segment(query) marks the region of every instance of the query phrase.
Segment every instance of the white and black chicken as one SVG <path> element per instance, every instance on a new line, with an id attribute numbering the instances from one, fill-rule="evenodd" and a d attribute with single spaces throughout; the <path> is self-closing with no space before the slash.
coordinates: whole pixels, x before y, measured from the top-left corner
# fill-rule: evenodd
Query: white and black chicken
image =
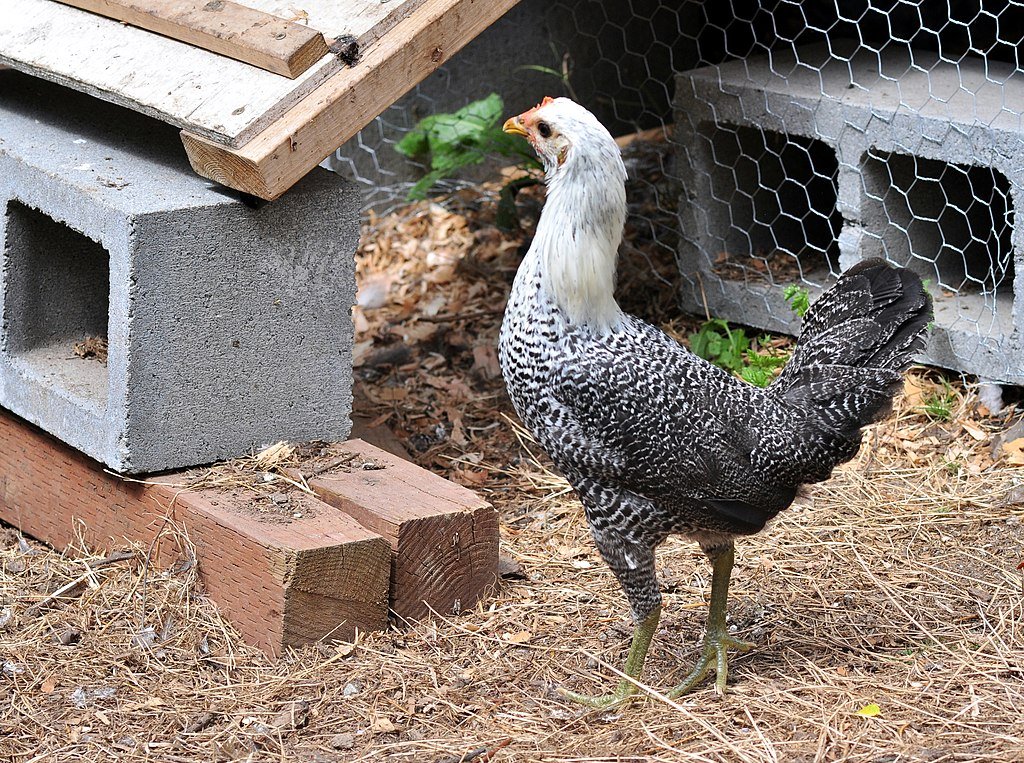
<path id="1" fill-rule="evenodd" d="M 715 669 L 719 693 L 726 687 L 728 648 L 750 648 L 726 630 L 726 607 L 735 536 L 754 534 L 792 502 L 800 485 L 828 479 L 834 467 L 852 458 L 860 446 L 862 427 L 886 415 L 904 371 L 921 348 L 933 309 L 919 276 L 879 260 L 864 261 L 849 270 L 808 310 L 796 350 L 778 378 L 765 389 L 753 387 L 690 352 L 657 328 L 621 311 L 613 296 L 617 256 L 626 214 L 625 171 L 617 143 L 590 112 L 566 98 L 550 99 L 505 123 L 504 131 L 525 136 L 541 158 L 546 172 L 547 198 L 534 240 L 514 280 L 500 335 L 500 364 L 515 411 L 580 495 L 596 545 L 627 595 L 637 627 L 623 672 L 638 679 L 662 609 L 655 569 L 655 548 L 672 533 L 695 539 L 714 566 L 705 646 L 695 669 L 669 696 L 687 693 Z M 624 679 L 611 694 L 596 698 L 564 692 L 575 700 L 602 708 L 632 695 L 636 686 Z"/>

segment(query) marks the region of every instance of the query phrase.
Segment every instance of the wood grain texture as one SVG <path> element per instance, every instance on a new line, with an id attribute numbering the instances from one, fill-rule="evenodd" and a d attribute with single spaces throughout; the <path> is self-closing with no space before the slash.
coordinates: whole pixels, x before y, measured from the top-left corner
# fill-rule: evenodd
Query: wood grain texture
<path id="1" fill-rule="evenodd" d="M 227 146 L 241 146 L 347 64 L 334 55 L 326 55 L 293 80 L 205 50 L 51 0 L 0 0 L 0 63 L 127 107 Z M 427 0 L 305 0 L 301 4 L 288 0 L 233 0 L 241 5 L 286 19 L 293 19 L 323 33 L 328 43 L 347 34 L 356 40 L 361 50 L 372 49 L 377 40 Z"/>
<path id="2" fill-rule="evenodd" d="M 200 576 L 206 591 L 249 642 L 272 654 L 324 638 L 352 638 L 355 632 L 385 628 L 392 552 L 390 542 L 358 525 L 349 515 L 311 497 L 304 498 L 303 519 L 273 524 L 246 508 L 244 498 L 213 490 L 182 490 L 167 485 L 126 482 L 106 472 L 102 466 L 7 412 L 0 410 L 0 517 L 30 535 L 61 549 L 73 545 L 79 532 L 93 548 L 116 548 L 131 540 L 154 546 L 154 562 L 165 567 L 183 555 L 179 534 L 166 532 L 172 525 L 184 530 L 195 548 Z M 160 481 L 180 484 L 183 475 L 165 475 Z"/>
<path id="3" fill-rule="evenodd" d="M 394 552 L 391 593 L 391 608 L 400 619 L 419 619 L 428 615 L 432 609 L 445 615 L 472 607 L 486 595 L 497 579 L 498 543 L 499 539 L 497 517 L 493 508 L 473 492 L 360 440 L 345 442 L 345 450 L 358 454 L 360 460 L 376 464 L 385 468 L 326 473 L 310 480 L 309 484 L 322 500 L 348 513 L 363 526 L 388 540 Z"/>
<path id="4" fill-rule="evenodd" d="M 192 166 L 199 174 L 236 189 L 269 200 L 279 197 L 334 150 L 516 4 L 517 0 L 427 0 L 415 11 L 403 19 L 352 67 L 335 73 L 314 91 L 241 148 L 229 148 L 186 130 L 181 135 Z"/>
<path id="5" fill-rule="evenodd" d="M 329 52 L 326 41 L 319 31 L 283 18 L 227 0 L 83 0 L 57 0 L 62 3 L 136 26 L 290 78 L 298 76 Z"/>

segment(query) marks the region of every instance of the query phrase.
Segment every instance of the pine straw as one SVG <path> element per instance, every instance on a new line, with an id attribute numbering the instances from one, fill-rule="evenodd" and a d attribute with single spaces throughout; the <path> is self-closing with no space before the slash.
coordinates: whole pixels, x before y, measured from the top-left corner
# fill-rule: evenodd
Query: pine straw
<path id="1" fill-rule="evenodd" d="M 1016 469 L 993 467 L 980 477 L 955 475 L 944 465 L 907 467 L 893 446 L 896 424 L 879 427 L 880 443 L 780 517 L 764 535 L 741 542 L 731 598 L 731 622 L 740 636 L 756 641 L 755 651 L 733 658 L 729 695 L 719 698 L 706 688 L 673 704 L 649 697 L 614 712 L 586 712 L 552 695 L 555 684 L 591 691 L 605 690 L 615 677 L 598 662 L 620 666 L 629 636 L 621 594 L 587 538 L 579 508 L 542 464 L 524 457 L 522 486 L 503 507 L 503 552 L 522 568 L 525 579 L 505 579 L 496 598 L 457 619 L 439 617 L 392 632 L 366 635 L 355 645 L 309 647 L 275 663 L 245 646 L 197 591 L 193 568 L 146 573 L 142 548 L 133 564 L 108 565 L 78 600 L 31 617 L 24 611 L 50 590 L 83 574 L 91 557 L 72 559 L 38 548 L 27 554 L 11 535 L 3 556 L 0 646 L 9 698 L 2 703 L 0 751 L 15 760 L 100 760 L 115 752 L 122 760 L 297 759 L 432 761 L 514 740 L 495 757 L 503 761 L 639 760 L 1010 760 L 1024 755 L 1024 597 L 1017 563 L 1022 556 L 1021 485 Z M 704 620 L 709 569 L 691 544 L 672 540 L 659 555 L 667 609 L 644 682 L 661 690 L 674 684 L 694 659 Z M 311 703 L 307 724 L 295 730 L 279 716 L 296 699 Z M 72 628 L 82 636 L 65 646 L 54 640 Z M 880 716 L 863 718 L 856 711 L 876 702 Z M 207 727 L 183 734 L 205 716 Z"/>
<path id="2" fill-rule="evenodd" d="M 673 703 L 650 694 L 612 712 L 587 711 L 555 696 L 553 686 L 600 693 L 611 688 L 631 634 L 622 594 L 589 540 L 579 505 L 514 420 L 477 342 L 493 340 L 518 238 L 487 233 L 485 209 L 457 212 L 455 267 L 441 284 L 431 285 L 422 250 L 446 246 L 420 218 L 454 213 L 420 205 L 409 215 L 381 221 L 360 268 L 392 275 L 387 306 L 366 311 L 360 333 L 366 356 L 402 343 L 405 362 L 362 365 L 362 414 L 395 431 L 421 464 L 480 488 L 500 509 L 505 574 L 495 597 L 456 618 L 441 616 L 345 644 L 310 646 L 275 661 L 244 645 L 203 595 L 191 564 L 166 571 L 146 569 L 146 548 L 137 548 L 133 560 L 97 568 L 78 597 L 33 613 L 28 607 L 90 570 L 97 558 L 84 551 L 66 557 L 8 534 L 0 553 L 0 754 L 15 761 L 194 761 L 198 760 L 512 762 L 629 761 L 1004 761 L 1024 758 L 1024 579 L 1016 567 L 1024 558 L 1024 486 L 1012 456 L 993 446 L 1020 415 L 991 416 L 960 383 L 949 420 L 933 422 L 920 412 L 921 397 L 936 387 L 935 374 L 921 373 L 891 420 L 872 429 L 858 458 L 800 499 L 760 536 L 740 541 L 730 600 L 730 624 L 757 647 L 732 659 L 729 693 L 721 699 L 706 687 Z M 678 682 L 696 658 L 704 623 L 710 570 L 693 544 L 673 539 L 658 555 L 666 609 L 642 682 L 660 692 Z M 422 232 L 417 245 L 400 252 L 411 224 Z M 190 544 L 184 528 L 169 528 L 186 549 Z M 872 703 L 880 709 L 874 718 L 857 713 Z M 432 320 L 457 311 L 448 324 Z"/>

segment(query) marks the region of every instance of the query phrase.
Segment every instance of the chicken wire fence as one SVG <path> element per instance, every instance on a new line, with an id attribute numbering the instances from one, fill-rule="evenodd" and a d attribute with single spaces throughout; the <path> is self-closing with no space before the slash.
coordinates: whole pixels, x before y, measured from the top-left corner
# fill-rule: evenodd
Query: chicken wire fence
<path id="1" fill-rule="evenodd" d="M 451 114 L 494 93 L 502 98 L 500 121 L 533 105 L 544 95 L 568 95 L 589 107 L 617 136 L 640 135 L 624 150 L 631 179 L 626 248 L 652 260 L 668 256 L 679 265 L 681 306 L 688 310 L 771 330 L 794 332 L 799 322 L 783 295 L 786 286 L 799 285 L 814 295 L 860 258 L 879 256 L 918 271 L 935 300 L 936 318 L 926 360 L 1000 382 L 1024 383 L 1024 361 L 1017 328 L 1015 253 L 1024 243 L 1014 204 L 1024 186 L 1024 63 L 1024 0 L 998 3 L 894 0 L 825 3 L 691 2 L 564 0 L 524 0 L 511 13 L 372 123 L 330 159 L 331 168 L 355 180 L 365 191 L 366 208 L 382 211 L 403 203 L 431 169 L 432 154 L 410 157 L 402 142 L 430 115 Z M 518 158 L 491 154 L 486 146 L 460 172 L 440 175 L 429 194 L 439 196 L 468 187 L 496 195 L 501 185 L 497 167 L 516 163 Z M 652 278 L 650 289 L 666 288 Z"/>

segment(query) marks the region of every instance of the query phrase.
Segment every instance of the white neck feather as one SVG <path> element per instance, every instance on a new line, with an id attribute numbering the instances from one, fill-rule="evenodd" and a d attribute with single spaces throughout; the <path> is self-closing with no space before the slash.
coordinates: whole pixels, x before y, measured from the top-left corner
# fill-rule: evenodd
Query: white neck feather
<path id="1" fill-rule="evenodd" d="M 617 253 L 626 217 L 625 172 L 617 146 L 612 142 L 610 148 L 584 157 L 577 156 L 547 174 L 548 194 L 528 256 L 537 260 L 543 290 L 562 310 L 570 322 L 604 333 L 618 325 L 624 315 L 614 299 Z"/>

